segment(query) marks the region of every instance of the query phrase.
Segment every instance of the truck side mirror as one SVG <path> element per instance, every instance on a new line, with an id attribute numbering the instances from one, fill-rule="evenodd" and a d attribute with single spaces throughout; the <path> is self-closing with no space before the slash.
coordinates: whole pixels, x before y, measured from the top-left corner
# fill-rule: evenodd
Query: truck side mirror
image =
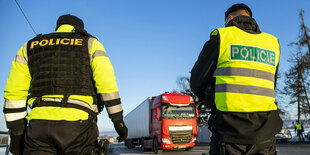
<path id="1" fill-rule="evenodd" d="M 196 118 L 199 118 L 198 109 L 196 106 L 195 110 Z"/>
<path id="2" fill-rule="evenodd" d="M 156 113 L 155 118 L 158 119 L 159 119 L 159 107 L 156 108 Z"/>

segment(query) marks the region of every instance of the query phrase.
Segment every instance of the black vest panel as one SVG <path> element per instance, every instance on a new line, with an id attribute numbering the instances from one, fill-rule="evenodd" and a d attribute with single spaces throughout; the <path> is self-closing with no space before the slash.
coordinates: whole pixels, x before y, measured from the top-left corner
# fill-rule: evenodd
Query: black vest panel
<path id="1" fill-rule="evenodd" d="M 34 97 L 40 97 L 44 95 L 79 95 L 96 96 L 95 92 L 88 49 L 88 36 L 74 33 L 50 33 L 52 34 L 39 35 L 29 41 L 27 45 L 28 65 L 32 79 L 29 91 L 29 98 Z"/>

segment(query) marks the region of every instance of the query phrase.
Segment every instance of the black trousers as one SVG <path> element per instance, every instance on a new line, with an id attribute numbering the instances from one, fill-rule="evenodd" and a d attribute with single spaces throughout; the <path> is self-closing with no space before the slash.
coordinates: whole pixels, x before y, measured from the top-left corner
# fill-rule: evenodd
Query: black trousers
<path id="1" fill-rule="evenodd" d="M 91 119 L 86 120 L 76 121 L 61 121 L 39 120 L 33 120 L 29 121 L 29 125 L 25 137 L 25 147 L 24 154 L 27 155 L 69 155 L 90 154 L 94 154 L 95 148 L 98 142 L 97 140 L 98 136 L 98 128 L 95 120 Z"/>
<path id="2" fill-rule="evenodd" d="M 304 138 L 302 130 L 297 130 L 297 135 L 299 138 L 299 142 L 302 142 L 300 141 L 304 142 Z"/>
<path id="3" fill-rule="evenodd" d="M 257 144 L 237 144 L 233 143 L 223 142 L 220 141 L 218 136 L 213 134 L 212 135 L 210 145 L 210 150 L 209 154 L 212 155 L 275 155 L 276 153 L 276 143 L 275 138 L 272 138 L 265 141 L 261 142 Z"/>

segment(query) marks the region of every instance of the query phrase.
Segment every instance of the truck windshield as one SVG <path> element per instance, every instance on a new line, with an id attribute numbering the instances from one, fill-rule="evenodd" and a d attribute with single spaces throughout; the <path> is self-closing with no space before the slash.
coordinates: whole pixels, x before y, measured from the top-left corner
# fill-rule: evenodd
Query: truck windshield
<path id="1" fill-rule="evenodd" d="M 165 118 L 169 119 L 184 118 L 184 119 L 193 118 L 195 117 L 195 108 L 192 106 L 163 106 L 162 113 L 162 117 Z"/>

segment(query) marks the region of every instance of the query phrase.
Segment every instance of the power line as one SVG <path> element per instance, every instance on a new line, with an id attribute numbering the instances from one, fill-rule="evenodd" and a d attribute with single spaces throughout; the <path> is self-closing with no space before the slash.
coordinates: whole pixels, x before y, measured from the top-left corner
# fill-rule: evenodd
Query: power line
<path id="1" fill-rule="evenodd" d="M 21 7 L 17 1 L 18 0 L 15 0 L 15 1 L 23 15 L 27 21 L 35 35 L 37 35 L 37 34 L 34 29 L 30 22 L 23 11 Z"/>

